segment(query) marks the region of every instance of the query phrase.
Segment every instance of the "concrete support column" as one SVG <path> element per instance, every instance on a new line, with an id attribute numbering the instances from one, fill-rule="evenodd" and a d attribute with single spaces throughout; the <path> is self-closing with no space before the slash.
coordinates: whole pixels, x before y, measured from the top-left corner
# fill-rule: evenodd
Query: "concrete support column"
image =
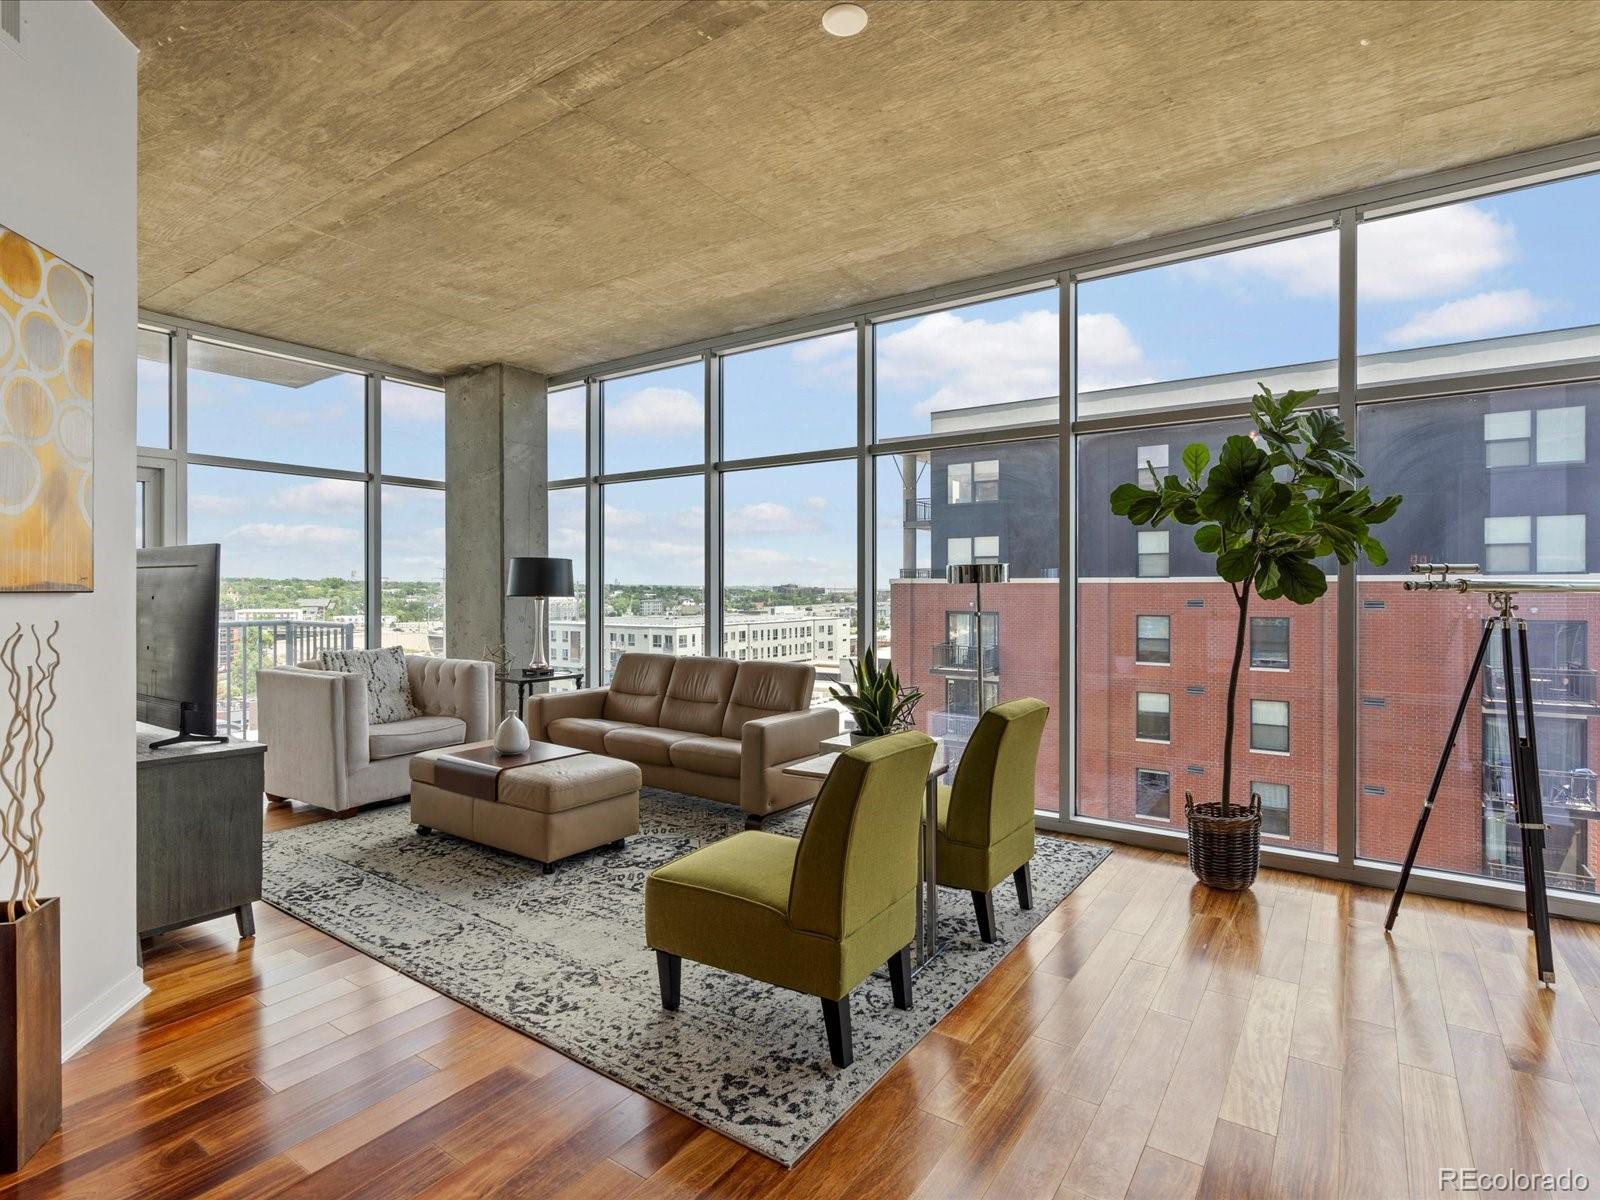
<path id="1" fill-rule="evenodd" d="M 513 366 L 496 364 L 446 379 L 447 564 L 446 652 L 450 657 L 479 658 L 503 642 L 514 666 L 526 663 L 532 654 L 529 601 L 504 597 L 506 558 L 519 555 L 543 555 L 547 547 L 547 390 L 545 377 Z"/>

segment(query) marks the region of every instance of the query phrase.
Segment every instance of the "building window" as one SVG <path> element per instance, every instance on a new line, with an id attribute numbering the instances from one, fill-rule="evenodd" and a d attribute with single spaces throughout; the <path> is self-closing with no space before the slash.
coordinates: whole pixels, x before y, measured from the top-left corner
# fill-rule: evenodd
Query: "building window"
<path id="1" fill-rule="evenodd" d="M 1530 459 L 1531 413 L 1527 410 L 1486 413 L 1483 419 L 1486 467 L 1528 466 Z"/>
<path id="2" fill-rule="evenodd" d="M 1284 838 L 1289 838 L 1289 789 L 1287 785 L 1276 783 L 1252 782 L 1250 792 L 1261 800 L 1262 835 Z"/>
<path id="3" fill-rule="evenodd" d="M 947 495 L 949 504 L 954 505 L 978 502 L 993 502 L 999 500 L 999 460 L 981 460 L 973 462 L 953 463 L 947 467 Z"/>
<path id="4" fill-rule="evenodd" d="M 1562 406 L 1531 411 L 1523 410 L 1489 413 L 1484 416 L 1485 461 L 1488 467 L 1528 466 L 1532 461 L 1542 464 L 1581 463 L 1586 461 L 1586 433 L 1585 410 L 1580 406 Z"/>
<path id="5" fill-rule="evenodd" d="M 1135 800 L 1135 811 L 1138 816 L 1155 819 L 1170 820 L 1170 773 L 1165 771 L 1138 769 L 1136 773 Z"/>
<path id="6" fill-rule="evenodd" d="M 973 464 L 974 490 L 974 498 L 976 502 L 994 502 L 999 500 L 999 460 L 982 460 Z"/>
<path id="7" fill-rule="evenodd" d="M 973 463 L 951 463 L 947 470 L 947 488 L 948 502 L 953 505 L 971 503 L 973 499 Z"/>
<path id="8" fill-rule="evenodd" d="M 1289 617 L 1251 617 L 1250 634 L 1250 665 L 1252 669 L 1287 670 L 1290 665 L 1290 647 L 1289 643 L 1290 621 Z"/>
<path id="9" fill-rule="evenodd" d="M 1136 663 L 1150 665 L 1168 665 L 1171 660 L 1170 617 L 1163 615 L 1138 615 L 1136 619 Z"/>
<path id="10" fill-rule="evenodd" d="M 1137 573 L 1139 577 L 1164 577 L 1170 574 L 1169 541 L 1169 532 L 1164 530 L 1143 530 L 1137 534 L 1138 566 Z"/>
<path id="11" fill-rule="evenodd" d="M 1536 413 L 1537 430 L 1535 442 L 1536 459 L 1540 464 L 1582 463 L 1586 461 L 1585 433 L 1585 409 L 1580 406 L 1541 409 Z"/>
<path id="12" fill-rule="evenodd" d="M 995 536 L 955 537 L 947 539 L 947 564 L 960 565 L 976 563 L 983 564 L 997 564 L 1000 560 L 1000 538 Z"/>
<path id="13" fill-rule="evenodd" d="M 1281 753 L 1289 752 L 1289 704 L 1283 701 L 1263 700 L 1251 700 L 1250 748 L 1254 750 Z"/>
<path id="14" fill-rule="evenodd" d="M 1536 519 L 1537 554 L 1536 571 L 1543 573 L 1557 573 L 1580 574 L 1586 571 L 1585 537 L 1586 533 L 1586 519 L 1584 514 L 1541 516 Z"/>
<path id="15" fill-rule="evenodd" d="M 1169 462 L 1169 447 L 1165 444 L 1138 446 L 1135 462 L 1137 481 L 1147 485 L 1149 472 L 1153 470 L 1160 476 L 1168 470 Z"/>
<path id="16" fill-rule="evenodd" d="M 1136 697 L 1136 740 L 1167 743 L 1171 740 L 1170 697 L 1167 693 L 1137 692 Z"/>
<path id="17" fill-rule="evenodd" d="M 1488 517 L 1484 519 L 1484 566 L 1489 573 L 1528 571 L 1532 565 L 1532 521 L 1528 516 L 1514 517 Z"/>

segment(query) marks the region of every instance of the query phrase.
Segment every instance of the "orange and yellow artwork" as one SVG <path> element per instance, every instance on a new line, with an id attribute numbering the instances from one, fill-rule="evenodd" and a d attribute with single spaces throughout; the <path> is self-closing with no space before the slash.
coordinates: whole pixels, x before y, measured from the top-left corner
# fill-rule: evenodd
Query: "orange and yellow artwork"
<path id="1" fill-rule="evenodd" d="M 15 232 L 0 225 L 0 592 L 79 592 L 93 589 L 93 281 L 87 274 Z"/>

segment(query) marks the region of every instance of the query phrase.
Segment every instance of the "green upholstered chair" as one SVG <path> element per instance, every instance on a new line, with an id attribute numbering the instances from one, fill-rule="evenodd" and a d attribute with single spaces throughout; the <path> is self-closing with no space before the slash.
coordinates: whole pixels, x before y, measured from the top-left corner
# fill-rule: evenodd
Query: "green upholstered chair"
<path id="1" fill-rule="evenodd" d="M 852 1062 L 849 993 L 881 964 L 889 964 L 895 1006 L 908 1010 L 912 1003 L 909 952 L 915 933 L 922 799 L 936 744 L 922 733 L 907 732 L 873 740 L 841 753 L 820 790 L 800 839 L 759 831 L 741 832 L 652 871 L 645 882 L 645 940 L 656 951 L 663 1007 L 674 1012 L 679 1008 L 682 957 L 821 998 L 832 1062 L 842 1068 Z"/>
<path id="2" fill-rule="evenodd" d="M 938 813 L 937 878 L 940 885 L 971 892 L 981 937 L 986 944 L 994 941 L 996 924 L 992 890 L 1008 875 L 1013 876 L 1021 909 L 1032 909 L 1030 862 L 1034 852 L 1035 766 L 1049 707 L 1039 699 L 1023 698 L 998 705 L 983 713 L 964 751 L 950 789 L 941 789 Z"/>

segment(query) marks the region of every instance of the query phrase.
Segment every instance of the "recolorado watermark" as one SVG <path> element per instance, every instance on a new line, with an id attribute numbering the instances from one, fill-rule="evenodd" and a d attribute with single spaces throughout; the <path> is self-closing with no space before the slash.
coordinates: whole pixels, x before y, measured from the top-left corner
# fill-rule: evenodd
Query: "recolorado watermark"
<path id="1" fill-rule="evenodd" d="M 1440 1167 L 1439 1172 L 1439 1188 L 1441 1192 L 1449 1190 L 1467 1193 L 1541 1192 L 1555 1194 L 1587 1192 L 1591 1184 L 1585 1173 L 1571 1170 L 1558 1172 L 1484 1171 L 1474 1168 Z"/>

